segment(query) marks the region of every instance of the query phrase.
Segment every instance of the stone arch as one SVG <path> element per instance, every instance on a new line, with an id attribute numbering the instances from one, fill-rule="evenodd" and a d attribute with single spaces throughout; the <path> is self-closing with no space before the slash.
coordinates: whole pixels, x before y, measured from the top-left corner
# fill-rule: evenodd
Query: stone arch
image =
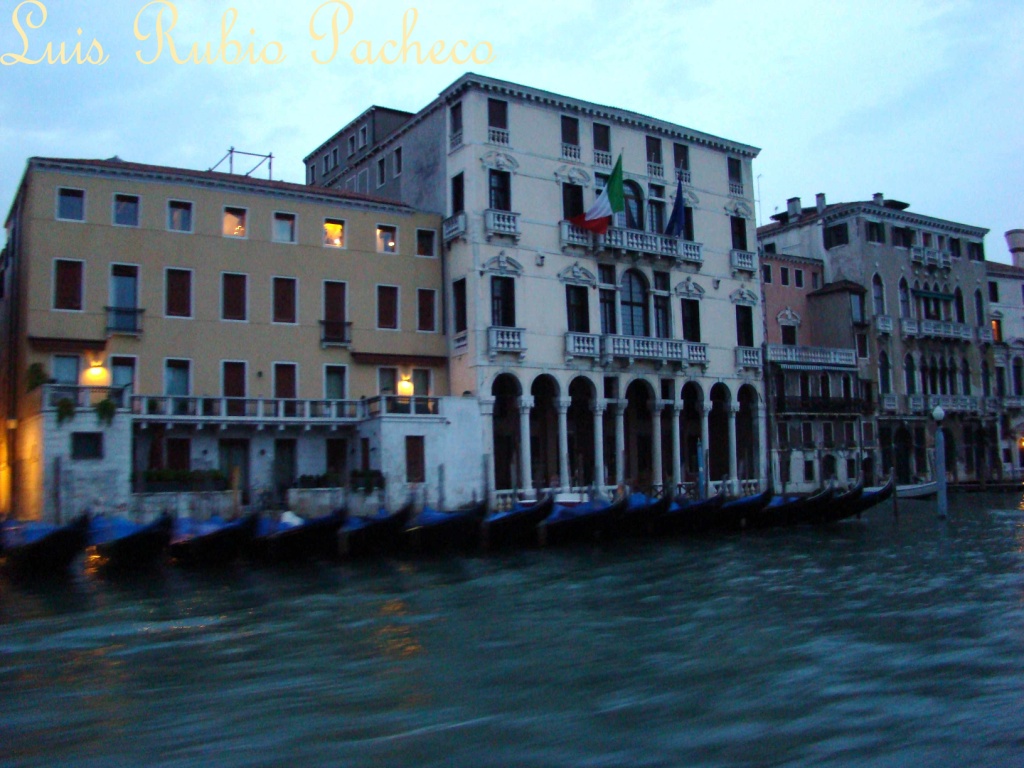
<path id="1" fill-rule="evenodd" d="M 497 375 L 491 385 L 490 392 L 494 400 L 492 421 L 494 468 L 495 472 L 494 485 L 495 489 L 511 489 L 517 487 L 521 474 L 519 470 L 521 458 L 520 434 L 520 409 L 519 404 L 522 393 L 521 383 L 514 374 L 505 372 Z"/>
<path id="2" fill-rule="evenodd" d="M 710 479 L 716 481 L 721 480 L 729 474 L 729 435 L 728 412 L 732 405 L 732 393 L 726 384 L 718 382 L 710 390 L 711 409 L 708 417 L 709 421 L 709 450 L 708 469 Z"/>
<path id="3" fill-rule="evenodd" d="M 550 374 L 544 373 L 533 379 L 530 390 L 534 402 L 530 414 L 531 459 L 532 463 L 530 475 L 535 487 L 553 487 L 559 485 L 558 409 L 559 403 L 560 387 L 556 378 Z"/>
<path id="4" fill-rule="evenodd" d="M 879 274 L 875 273 L 872 278 L 872 304 L 873 314 L 878 315 L 884 315 L 886 306 L 884 287 L 884 282 Z"/>
<path id="5" fill-rule="evenodd" d="M 661 481 L 653 477 L 653 432 L 651 409 L 657 397 L 657 392 L 650 382 L 642 378 L 635 378 L 626 386 L 625 397 L 627 402 L 625 414 L 625 477 L 627 484 L 634 488 L 645 488 Z"/>
<path id="6" fill-rule="evenodd" d="M 760 445 L 758 419 L 758 410 L 761 406 L 759 394 L 753 386 L 744 383 L 737 392 L 736 438 L 737 466 L 739 480 L 757 479 L 759 475 L 758 445 Z"/>
<path id="7" fill-rule="evenodd" d="M 605 485 L 605 477 L 596 478 L 594 419 L 600 416 L 594 412 L 598 392 L 597 385 L 586 375 L 578 375 L 570 381 L 567 389 L 570 401 L 567 416 L 567 436 L 570 482 L 571 486 Z"/>

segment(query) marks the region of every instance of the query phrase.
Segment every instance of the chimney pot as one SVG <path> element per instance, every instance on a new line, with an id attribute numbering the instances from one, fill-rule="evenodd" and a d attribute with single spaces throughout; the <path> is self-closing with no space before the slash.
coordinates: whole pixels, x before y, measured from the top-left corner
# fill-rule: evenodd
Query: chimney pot
<path id="1" fill-rule="evenodd" d="M 799 217 L 802 210 L 800 197 L 792 197 L 787 200 L 787 212 L 790 219 L 794 219 Z"/>
<path id="2" fill-rule="evenodd" d="M 816 207 L 819 214 L 823 213 L 826 207 L 826 195 L 823 193 L 818 193 L 816 196 Z"/>
<path id="3" fill-rule="evenodd" d="M 1024 229 L 1015 229 L 1005 232 L 1005 238 L 1012 257 L 1012 262 L 1015 267 L 1024 268 Z"/>
<path id="4" fill-rule="evenodd" d="M 877 205 L 881 206 L 884 205 L 884 198 L 883 193 L 875 193 L 873 196 L 873 202 Z"/>

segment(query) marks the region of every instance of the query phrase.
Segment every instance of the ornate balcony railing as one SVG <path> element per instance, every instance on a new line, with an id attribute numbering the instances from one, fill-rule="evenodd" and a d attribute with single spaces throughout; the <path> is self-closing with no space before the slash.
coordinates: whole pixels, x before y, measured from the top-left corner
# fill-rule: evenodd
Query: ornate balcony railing
<path id="1" fill-rule="evenodd" d="M 581 158 L 581 149 L 579 145 L 574 144 L 562 143 L 561 148 L 561 155 L 562 159 L 579 162 Z"/>
<path id="2" fill-rule="evenodd" d="M 459 237 L 465 237 L 467 230 L 467 217 L 465 212 L 459 212 L 444 220 L 442 224 L 442 231 L 443 239 L 446 244 Z"/>
<path id="3" fill-rule="evenodd" d="M 611 152 L 608 152 L 594 149 L 594 164 L 598 166 L 608 167 L 612 167 L 613 159 Z"/>
<path id="4" fill-rule="evenodd" d="M 523 358 L 527 349 L 525 343 L 525 329 L 494 326 L 490 326 L 488 330 L 488 355 L 493 360 L 500 353 L 516 353 Z"/>
<path id="5" fill-rule="evenodd" d="M 761 349 L 756 347 L 736 347 L 736 365 L 740 367 L 759 368 L 762 366 L 762 360 Z"/>
<path id="6" fill-rule="evenodd" d="M 463 142 L 463 135 L 462 131 L 451 133 L 449 143 L 449 151 L 453 151 L 457 149 L 462 146 Z"/>
<path id="7" fill-rule="evenodd" d="M 880 396 L 880 402 L 883 411 L 890 412 L 896 412 L 898 409 L 898 396 L 890 393 L 891 394 L 884 394 Z"/>
<path id="8" fill-rule="evenodd" d="M 951 254 L 947 251 L 939 251 L 939 264 L 940 268 L 946 269 L 950 269 L 952 266 L 952 258 Z"/>
<path id="9" fill-rule="evenodd" d="M 575 225 L 568 221 L 564 220 L 559 224 L 560 244 L 563 249 L 572 246 L 590 248 L 593 244 L 593 233 Z"/>
<path id="10" fill-rule="evenodd" d="M 676 168 L 676 173 L 678 174 L 678 178 L 682 181 L 683 184 L 691 184 L 691 171 Z"/>
<path id="11" fill-rule="evenodd" d="M 926 400 L 924 395 L 920 394 L 912 394 L 906 396 L 907 406 L 907 411 L 910 413 L 922 413 L 925 409 Z"/>
<path id="12" fill-rule="evenodd" d="M 636 359 L 658 360 L 664 362 L 684 362 L 684 341 L 636 336 L 604 335 L 601 340 L 602 348 L 602 359 L 606 364 L 615 358 L 623 358 L 630 362 Z"/>
<path id="13" fill-rule="evenodd" d="M 610 227 L 605 235 L 597 235 L 595 246 L 599 249 L 627 251 L 657 257 L 661 257 L 698 264 L 702 263 L 702 245 L 665 235 L 618 227 Z"/>
<path id="14" fill-rule="evenodd" d="M 935 407 L 940 406 L 947 412 L 975 412 L 979 410 L 979 401 L 977 397 L 962 395 L 928 395 L 927 411 L 934 410 Z"/>
<path id="15" fill-rule="evenodd" d="M 947 321 L 925 319 L 919 321 L 919 328 L 918 335 L 922 337 L 965 340 L 970 341 L 973 335 L 969 325 Z"/>
<path id="16" fill-rule="evenodd" d="M 910 246 L 910 254 L 912 262 L 924 264 L 925 258 L 924 248 L 920 246 Z"/>
<path id="17" fill-rule="evenodd" d="M 660 163 L 648 162 L 647 164 L 648 176 L 659 178 L 664 178 L 664 165 Z"/>
<path id="18" fill-rule="evenodd" d="M 708 350 L 708 344 L 697 342 L 684 342 L 684 358 L 689 364 L 707 365 L 709 361 Z"/>
<path id="19" fill-rule="evenodd" d="M 1015 395 L 1013 396 L 1008 396 L 1003 398 L 1003 407 L 1009 409 L 1019 409 L 1024 408 L 1024 397 Z"/>
<path id="20" fill-rule="evenodd" d="M 570 360 L 575 357 L 579 357 L 598 358 L 600 355 L 601 343 L 601 338 L 600 334 L 596 334 L 573 332 L 568 332 L 565 337 L 566 343 L 566 361 Z"/>
<path id="21" fill-rule="evenodd" d="M 518 241 L 521 235 L 519 220 L 521 214 L 502 210 L 486 209 L 484 218 L 485 226 L 485 234 L 488 240 L 495 236 L 506 236 L 513 237 Z"/>
<path id="22" fill-rule="evenodd" d="M 767 361 L 776 362 L 849 367 L 856 367 L 856 349 L 850 349 L 794 346 L 773 344 L 767 346 Z"/>
<path id="23" fill-rule="evenodd" d="M 351 343 L 351 333 L 352 323 L 347 321 L 325 320 L 321 320 L 321 346 L 349 346 Z"/>
<path id="24" fill-rule="evenodd" d="M 901 318 L 900 323 L 902 336 L 905 338 L 913 338 L 918 336 L 920 328 L 918 320 L 911 318 Z"/>
<path id="25" fill-rule="evenodd" d="M 108 399 L 114 403 L 116 408 L 127 408 L 130 394 L 128 387 L 108 387 L 86 386 L 54 383 L 43 385 L 41 393 L 41 401 L 40 406 L 42 410 L 48 410 L 57 409 L 61 400 L 68 400 L 77 408 L 91 408 L 101 401 Z"/>
<path id="26" fill-rule="evenodd" d="M 729 181 L 729 191 L 730 195 L 740 196 L 744 196 L 744 186 L 742 182 Z"/>
<path id="27" fill-rule="evenodd" d="M 1003 398 L 990 396 L 986 396 L 982 398 L 982 403 L 985 411 L 991 413 L 997 413 L 1002 410 L 1003 402 Z"/>
<path id="28" fill-rule="evenodd" d="M 891 334 L 893 330 L 893 318 L 888 315 L 876 315 L 874 316 L 876 332 L 879 334 Z"/>
<path id="29" fill-rule="evenodd" d="M 505 146 L 509 145 L 510 141 L 509 131 L 505 129 L 490 127 L 488 129 L 488 142 L 494 144 Z"/>
<path id="30" fill-rule="evenodd" d="M 870 404 L 862 398 L 836 398 L 789 396 L 782 397 L 776 396 L 775 401 L 778 412 L 783 413 L 848 414 L 864 413 L 870 409 Z"/>
<path id="31" fill-rule="evenodd" d="M 139 336 L 142 332 L 142 317 L 145 310 L 137 307 L 118 307 L 106 306 L 107 325 L 106 331 L 108 335 L 118 334 Z"/>
<path id="32" fill-rule="evenodd" d="M 702 248 L 703 244 L 684 240 L 679 240 L 679 245 L 681 249 L 679 257 L 682 262 L 697 264 L 699 265 L 703 263 Z"/>
<path id="33" fill-rule="evenodd" d="M 755 253 L 736 249 L 730 250 L 730 261 L 733 269 L 754 272 L 755 268 L 754 264 L 755 260 Z"/>
<path id="34" fill-rule="evenodd" d="M 206 422 L 244 422 L 253 424 L 274 423 L 293 423 L 298 424 L 350 422 L 358 421 L 366 417 L 365 401 L 344 400 L 212 397 L 135 395 L 131 399 L 132 414 L 134 418 L 144 421 L 149 419 Z"/>

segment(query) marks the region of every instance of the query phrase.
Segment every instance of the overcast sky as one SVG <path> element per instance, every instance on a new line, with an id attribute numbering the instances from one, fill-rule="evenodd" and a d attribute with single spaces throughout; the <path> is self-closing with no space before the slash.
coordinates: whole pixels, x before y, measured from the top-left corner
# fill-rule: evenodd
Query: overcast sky
<path id="1" fill-rule="evenodd" d="M 1024 84 L 1024 3 L 1014 0 L 859 0 L 855 2 L 704 0 L 490 2 L 348 0 L 354 18 L 330 64 L 315 64 L 330 53 L 329 38 L 317 43 L 310 36 L 311 17 L 324 0 L 179 0 L 173 38 L 180 57 L 196 42 L 219 45 L 223 13 L 233 6 L 239 14 L 231 37 L 256 50 L 277 41 L 287 58 L 280 64 L 175 64 L 166 46 L 159 60 L 146 66 L 136 59 L 155 57 L 156 5 L 142 11 L 147 2 L 38 0 L 49 12 L 44 27 L 27 30 L 29 60 L 82 41 L 82 56 L 96 37 L 109 59 L 103 64 L 16 64 L 0 67 L 0 203 L 6 213 L 29 156 L 108 158 L 204 169 L 216 163 L 230 147 L 274 155 L 274 178 L 304 182 L 303 157 L 372 103 L 416 112 L 459 75 L 469 71 L 627 109 L 763 148 L 754 164 L 760 223 L 796 195 L 809 205 L 823 191 L 831 202 L 866 199 L 876 192 L 910 203 L 912 211 L 991 229 L 985 251 L 991 260 L 1009 261 L 1003 231 L 1022 226 Z M 445 56 L 457 40 L 491 44 L 495 61 L 485 64 L 355 64 L 350 54 L 359 41 L 370 41 L 374 54 L 389 39 L 401 39 L 404 12 L 419 9 L 412 40 L 446 43 Z M 22 54 L 24 47 L 11 18 L 19 2 L 0 0 L 0 54 Z M 329 32 L 329 7 L 316 17 L 315 31 Z M 25 2 L 18 16 L 24 28 L 29 9 L 38 25 L 40 10 Z M 152 37 L 138 41 L 132 29 L 141 10 L 140 32 Z"/>

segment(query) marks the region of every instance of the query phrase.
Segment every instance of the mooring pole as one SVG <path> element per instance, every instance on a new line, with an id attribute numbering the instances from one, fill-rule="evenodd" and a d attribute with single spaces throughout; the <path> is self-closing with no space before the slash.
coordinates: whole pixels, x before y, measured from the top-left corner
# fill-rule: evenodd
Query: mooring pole
<path id="1" fill-rule="evenodd" d="M 704 460 L 704 453 L 701 439 L 697 439 L 697 470 L 698 474 L 697 483 L 697 499 L 703 499 L 707 497 L 706 490 L 706 470 Z"/>
<path id="2" fill-rule="evenodd" d="M 945 459 L 945 441 L 942 423 L 945 413 L 941 406 L 936 406 L 932 414 L 936 421 L 935 450 L 936 450 L 935 469 L 938 492 L 938 517 L 945 519 L 948 514 L 948 504 Z"/>
<path id="3" fill-rule="evenodd" d="M 895 473 L 895 468 L 893 465 L 890 469 L 890 478 L 892 478 L 894 484 L 893 488 L 892 497 L 893 514 L 894 518 L 898 518 L 898 497 Z"/>

